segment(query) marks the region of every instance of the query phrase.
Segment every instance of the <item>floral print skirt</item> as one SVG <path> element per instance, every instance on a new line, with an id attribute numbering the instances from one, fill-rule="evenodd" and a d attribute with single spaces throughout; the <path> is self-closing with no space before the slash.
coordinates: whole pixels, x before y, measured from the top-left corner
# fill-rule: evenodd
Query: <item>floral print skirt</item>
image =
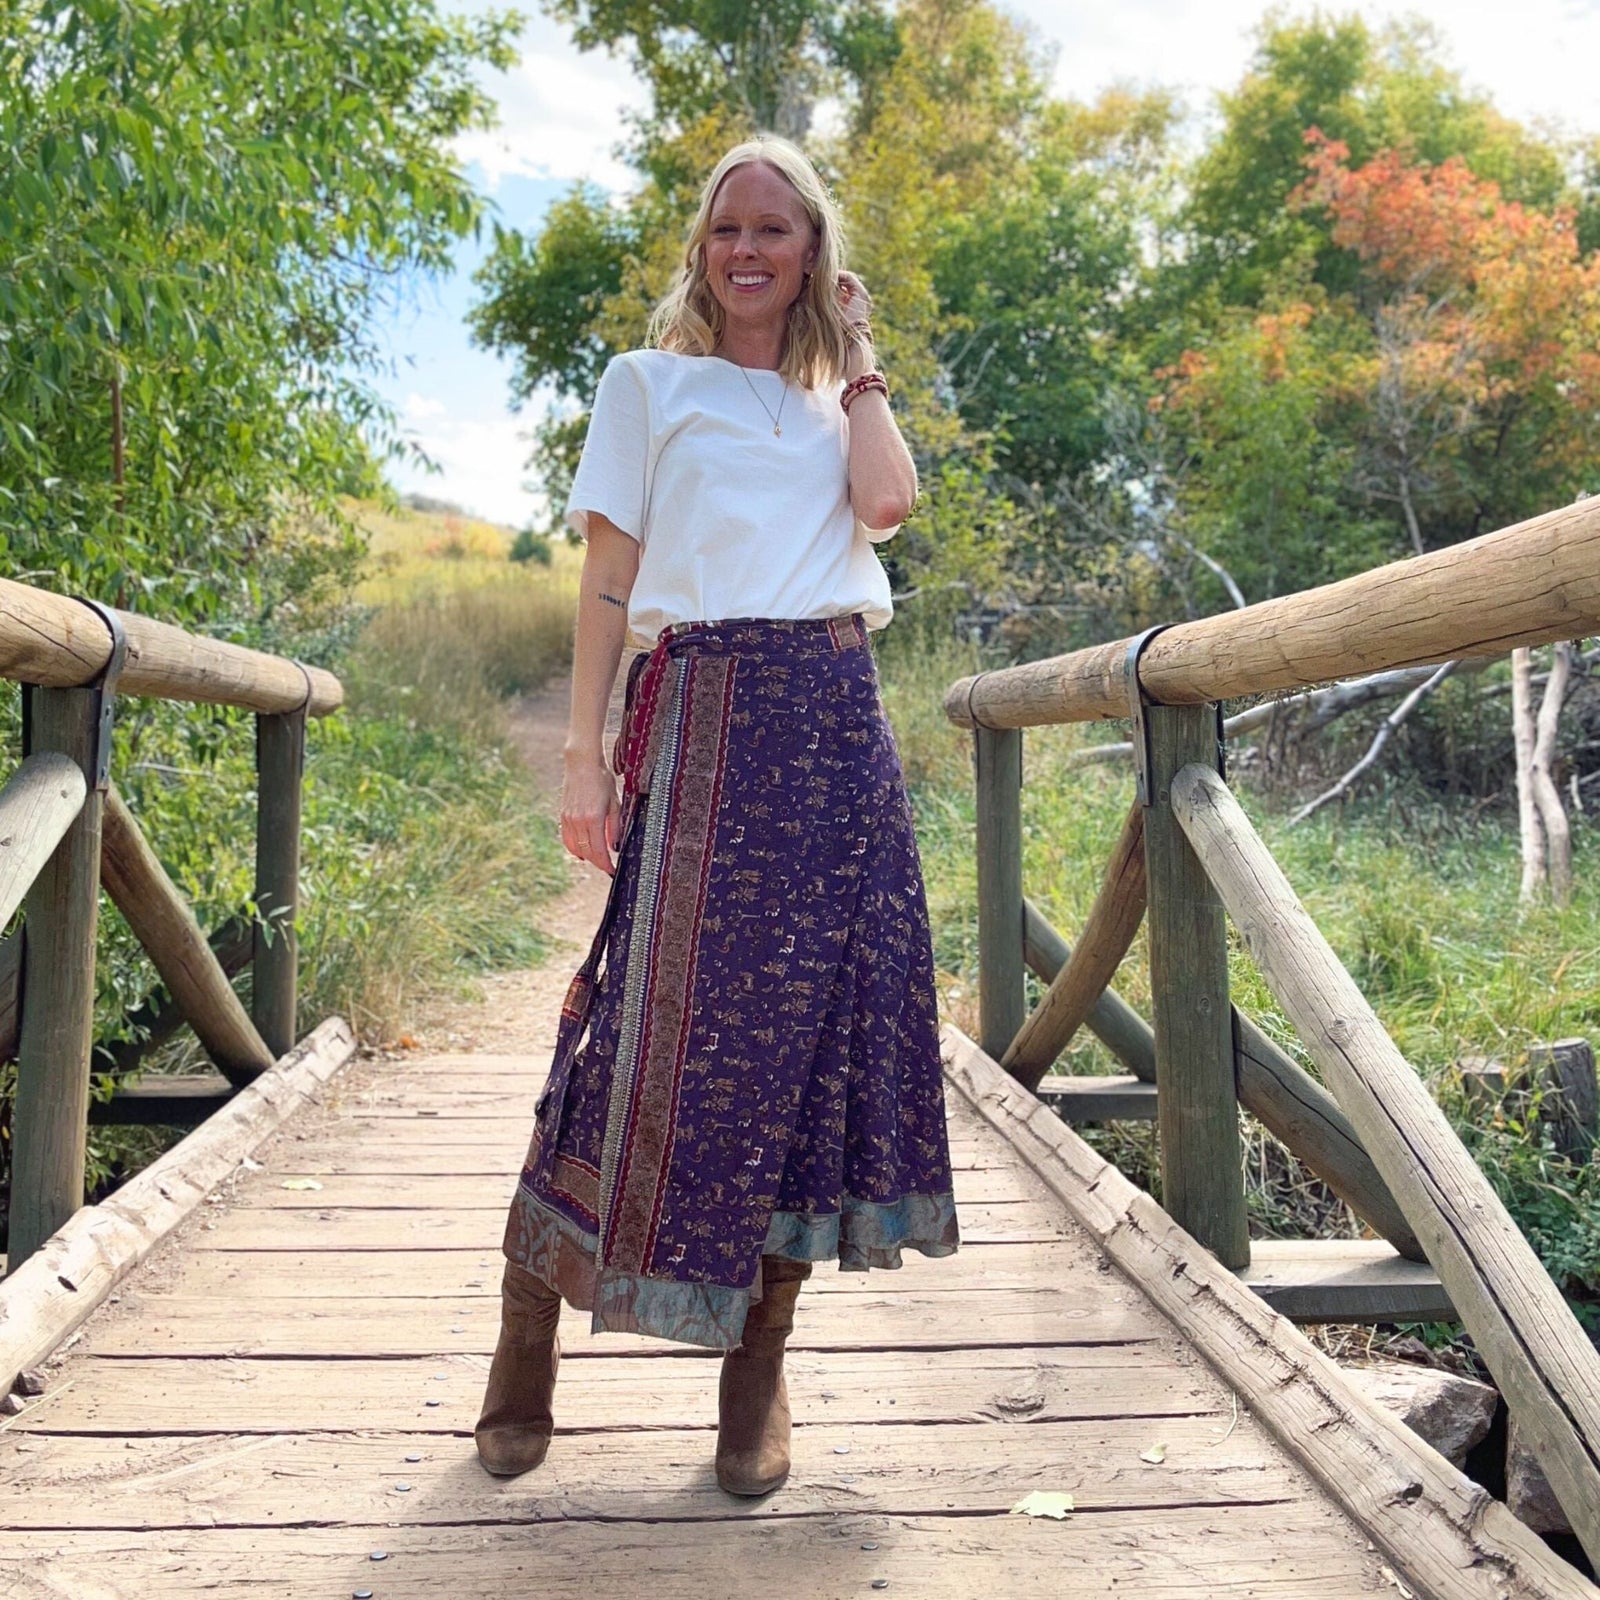
<path id="1" fill-rule="evenodd" d="M 928 916 L 909 803 L 860 614 L 821 620 L 744 619 L 676 624 L 631 665 L 613 763 L 623 780 L 621 840 L 608 903 L 590 952 L 567 992 L 555 1055 L 505 1232 L 504 1253 L 592 1314 L 594 1330 L 635 1331 L 723 1350 L 739 1343 L 748 1304 L 761 1297 L 760 1256 L 837 1260 L 844 1269 L 897 1268 L 905 1248 L 940 1257 L 957 1249 Z"/>

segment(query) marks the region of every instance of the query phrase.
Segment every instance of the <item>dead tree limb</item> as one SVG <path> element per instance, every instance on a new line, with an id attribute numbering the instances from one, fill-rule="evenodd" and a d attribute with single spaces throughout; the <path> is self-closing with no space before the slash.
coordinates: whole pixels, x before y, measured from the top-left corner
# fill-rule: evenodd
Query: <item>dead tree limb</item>
<path id="1" fill-rule="evenodd" d="M 1340 778 L 1338 782 L 1302 807 L 1289 819 L 1288 826 L 1292 827 L 1307 819 L 1325 805 L 1349 792 L 1355 783 L 1376 761 L 1394 733 L 1421 703 L 1433 693 L 1456 669 L 1459 663 L 1454 661 L 1445 663 L 1431 672 L 1425 681 L 1412 690 L 1382 723 L 1363 757 Z"/>
<path id="2" fill-rule="evenodd" d="M 1537 715 L 1530 771 L 1532 793 L 1544 834 L 1548 875 L 1553 903 L 1562 908 L 1570 902 L 1572 886 L 1571 840 L 1569 822 L 1553 777 L 1558 724 L 1575 653 L 1571 642 L 1554 645 L 1554 660 Z"/>

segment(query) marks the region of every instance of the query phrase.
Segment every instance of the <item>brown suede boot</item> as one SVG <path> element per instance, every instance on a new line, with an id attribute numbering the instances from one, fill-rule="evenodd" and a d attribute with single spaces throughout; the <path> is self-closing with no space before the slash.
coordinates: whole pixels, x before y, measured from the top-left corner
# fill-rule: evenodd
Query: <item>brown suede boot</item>
<path id="1" fill-rule="evenodd" d="M 545 1458 L 553 1431 L 552 1398 L 559 1358 L 559 1342 L 556 1331 L 562 1302 L 559 1295 L 535 1275 L 508 1260 L 503 1278 L 501 1329 L 474 1438 L 481 1463 L 489 1473 L 511 1477 L 539 1466 Z"/>
<path id="2" fill-rule="evenodd" d="M 719 1485 L 730 1494 L 752 1496 L 766 1494 L 783 1483 L 790 1469 L 790 1413 L 783 1369 L 784 1344 L 793 1327 L 795 1306 L 802 1284 L 812 1271 L 811 1263 L 768 1256 L 762 1258 L 763 1298 L 749 1307 L 740 1345 L 725 1355 L 720 1376 L 716 1474 Z"/>

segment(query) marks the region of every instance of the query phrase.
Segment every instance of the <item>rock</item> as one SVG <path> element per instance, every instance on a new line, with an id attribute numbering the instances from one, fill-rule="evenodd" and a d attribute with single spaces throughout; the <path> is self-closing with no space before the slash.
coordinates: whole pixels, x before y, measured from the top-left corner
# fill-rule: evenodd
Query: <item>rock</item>
<path id="1" fill-rule="evenodd" d="M 9 1393 L 0 1397 L 0 1415 L 11 1416 L 19 1414 L 24 1408 L 25 1402 L 17 1395 Z"/>
<path id="2" fill-rule="evenodd" d="M 1432 1367 L 1390 1361 L 1345 1368 L 1347 1375 L 1361 1390 L 1395 1415 L 1458 1468 L 1463 1465 L 1468 1451 L 1488 1434 L 1499 1396 L 1491 1386 Z"/>
<path id="3" fill-rule="evenodd" d="M 19 1373 L 13 1382 L 12 1389 L 15 1394 L 27 1397 L 39 1396 L 45 1392 L 46 1382 L 42 1373 L 35 1369 L 29 1369 Z"/>
<path id="4" fill-rule="evenodd" d="M 1506 1468 L 1506 1504 L 1513 1514 L 1536 1533 L 1572 1533 L 1570 1520 L 1560 1505 L 1532 1450 L 1520 1435 L 1516 1418 L 1513 1413 L 1508 1421 Z"/>

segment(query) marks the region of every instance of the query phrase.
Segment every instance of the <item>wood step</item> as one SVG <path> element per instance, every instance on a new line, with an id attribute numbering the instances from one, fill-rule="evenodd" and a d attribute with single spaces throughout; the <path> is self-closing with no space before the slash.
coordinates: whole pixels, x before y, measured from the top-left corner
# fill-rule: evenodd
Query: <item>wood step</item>
<path id="1" fill-rule="evenodd" d="M 1299 1323 L 1348 1323 L 1458 1321 L 1455 1310 L 1432 1266 L 1403 1259 L 1384 1240 L 1320 1240 L 1251 1241 L 1252 1264 L 1236 1274 L 1277 1312 Z"/>
<path id="2" fill-rule="evenodd" d="M 141 1082 L 117 1087 L 108 1101 L 90 1101 L 89 1120 L 92 1125 L 144 1125 L 195 1128 L 230 1101 L 236 1091 L 220 1074 L 153 1075 Z"/>
<path id="3" fill-rule="evenodd" d="M 1043 1078 L 1036 1092 L 1039 1099 L 1053 1106 L 1065 1122 L 1078 1124 L 1115 1120 L 1154 1121 L 1157 1114 L 1157 1085 L 1130 1075 L 1083 1075 L 1049 1074 Z"/>

